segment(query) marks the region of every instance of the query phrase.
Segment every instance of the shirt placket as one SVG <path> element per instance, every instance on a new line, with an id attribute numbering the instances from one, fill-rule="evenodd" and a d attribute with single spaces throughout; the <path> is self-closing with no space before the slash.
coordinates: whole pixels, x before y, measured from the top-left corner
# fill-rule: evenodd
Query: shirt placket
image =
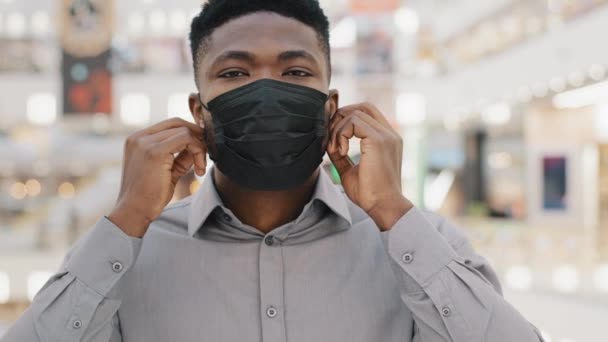
<path id="1" fill-rule="evenodd" d="M 284 272 L 282 252 L 282 247 L 279 242 L 270 232 L 261 241 L 259 257 L 260 301 L 260 311 L 262 327 L 262 333 L 263 341 L 270 342 L 286 341 L 284 294 Z"/>

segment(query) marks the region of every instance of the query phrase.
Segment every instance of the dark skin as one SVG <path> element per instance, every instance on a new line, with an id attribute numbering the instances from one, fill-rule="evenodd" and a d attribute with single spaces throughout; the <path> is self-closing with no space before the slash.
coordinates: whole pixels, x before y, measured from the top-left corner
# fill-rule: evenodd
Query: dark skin
<path id="1" fill-rule="evenodd" d="M 339 98 L 337 90 L 329 90 L 330 69 L 317 34 L 313 29 L 298 21 L 269 12 L 257 12 L 233 20 L 216 29 L 212 34 L 204 52 L 199 59 L 197 79 L 200 94 L 190 94 L 189 105 L 197 125 L 174 119 L 165 121 L 130 136 L 125 147 L 125 158 L 120 195 L 115 210 L 107 217 L 130 236 L 142 237 L 153 220 L 157 218 L 170 200 L 178 179 L 194 166 L 196 174 L 205 174 L 207 149 L 214 151 L 212 114 L 203 108 L 200 101 L 206 103 L 221 94 L 260 79 L 271 79 L 306 86 L 330 95 L 325 107 L 328 126 L 328 137 L 325 142 L 327 152 L 340 174 L 346 194 L 357 205 L 367 212 L 381 231 L 389 230 L 413 205 L 401 193 L 401 167 L 402 139 L 374 105 L 366 103 L 339 108 L 338 103 Z M 297 218 L 312 195 L 319 174 L 320 168 L 301 186 L 285 191 L 259 191 L 241 187 L 215 168 L 214 179 L 218 192 L 225 204 L 244 223 L 266 233 Z M 348 157 L 348 140 L 354 137 L 361 139 L 361 162 L 354 166 Z M 148 170 L 163 171 L 158 174 Z"/>

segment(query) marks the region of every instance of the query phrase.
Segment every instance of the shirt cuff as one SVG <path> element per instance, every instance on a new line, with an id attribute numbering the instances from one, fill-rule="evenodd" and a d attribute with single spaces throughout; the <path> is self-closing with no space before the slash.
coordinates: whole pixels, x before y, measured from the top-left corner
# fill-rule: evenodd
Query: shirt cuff
<path id="1" fill-rule="evenodd" d="M 126 234 L 106 217 L 104 215 L 75 247 L 65 265 L 66 270 L 102 296 L 106 296 L 122 276 L 135 262 L 141 248 L 142 239 L 131 237 Z"/>
<path id="2" fill-rule="evenodd" d="M 457 255 L 448 242 L 440 233 L 437 228 L 428 221 L 421 210 L 414 207 L 398 220 L 394 226 L 389 230 L 381 233 L 383 242 L 388 253 L 391 259 L 417 283 L 420 287 L 424 288 L 430 284 L 434 276 L 445 267 L 453 260 L 457 258 Z"/>

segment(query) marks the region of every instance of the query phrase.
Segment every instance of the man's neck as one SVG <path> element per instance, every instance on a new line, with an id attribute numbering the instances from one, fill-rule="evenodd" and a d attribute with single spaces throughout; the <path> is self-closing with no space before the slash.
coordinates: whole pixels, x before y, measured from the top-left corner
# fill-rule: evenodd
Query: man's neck
<path id="1" fill-rule="evenodd" d="M 254 227 L 265 234 L 278 227 L 294 220 L 299 216 L 305 206 L 310 200 L 313 194 L 320 170 L 319 169 L 302 185 L 296 188 L 285 191 L 260 191 L 244 188 L 233 182 L 216 168 L 213 173 L 216 189 L 224 204 L 228 208 L 234 213 L 241 222 L 250 226 Z"/>

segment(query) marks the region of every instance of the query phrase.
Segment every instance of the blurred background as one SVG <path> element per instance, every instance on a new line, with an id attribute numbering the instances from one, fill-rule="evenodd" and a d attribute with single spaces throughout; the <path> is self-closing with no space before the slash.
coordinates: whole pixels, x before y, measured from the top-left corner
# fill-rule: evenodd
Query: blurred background
<path id="1" fill-rule="evenodd" d="M 405 145 L 403 175 L 405 192 L 418 206 L 437 211 L 460 224 L 481 254 L 486 255 L 502 279 L 506 298 L 543 331 L 548 341 L 567 342 L 600 341 L 602 323 L 608 322 L 608 75 L 608 0 L 321 0 L 332 22 L 333 86 L 341 91 L 341 105 L 369 101 L 377 105 L 402 133 Z M 0 335 L 16 319 L 49 276 L 57 270 L 69 246 L 101 216 L 111 210 L 118 192 L 123 143 L 128 133 L 175 115 L 191 121 L 186 96 L 195 90 L 187 38 L 190 19 L 200 10 L 200 0 L 130 0 L 0 0 Z M 192 174 L 182 179 L 174 201 L 195 192 L 201 180 Z M 339 182 L 328 160 L 323 167 Z M 358 158 L 356 142 L 351 157 Z"/>

